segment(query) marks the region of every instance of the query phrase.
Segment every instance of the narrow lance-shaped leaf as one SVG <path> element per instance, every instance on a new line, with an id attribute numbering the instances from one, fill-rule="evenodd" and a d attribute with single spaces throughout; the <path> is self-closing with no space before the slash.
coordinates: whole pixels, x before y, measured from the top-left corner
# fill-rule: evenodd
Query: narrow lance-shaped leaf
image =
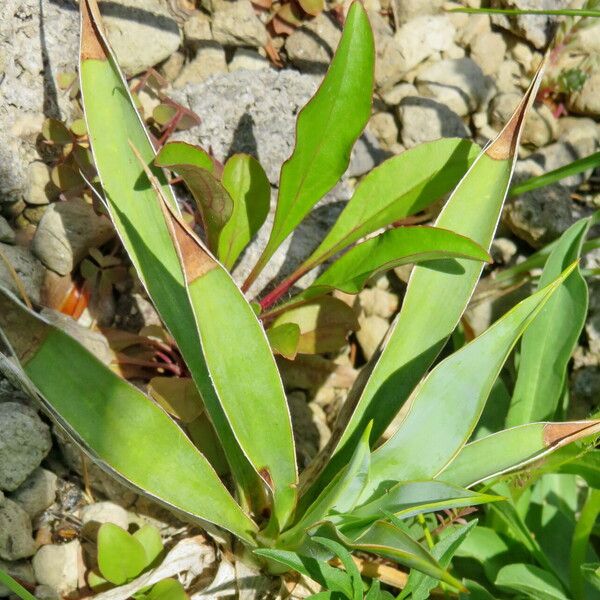
<path id="1" fill-rule="evenodd" d="M 282 165 L 279 192 L 273 229 L 263 254 L 245 283 L 245 289 L 252 283 L 278 247 L 304 218 L 317 201 L 333 188 L 348 166 L 352 147 L 370 118 L 374 71 L 374 41 L 366 11 L 359 2 L 353 2 L 347 17 L 341 40 L 323 82 L 313 97 L 298 115 L 295 147 L 291 157 Z"/>
<path id="2" fill-rule="evenodd" d="M 576 441 L 600 434 L 600 421 L 573 421 L 575 422 L 551 423 L 547 422 L 522 425 L 489 435 L 466 445 L 452 461 L 436 478 L 463 487 L 469 487 L 505 473 L 523 468 L 543 458 L 556 450 Z"/>
<path id="3" fill-rule="evenodd" d="M 447 465 L 467 442 L 479 419 L 491 389 L 510 352 L 529 324 L 576 266 L 575 263 L 551 284 L 521 302 L 476 339 L 451 355 L 434 368 L 414 391 L 405 408 L 404 417 L 396 433 L 372 454 L 370 488 L 374 489 L 383 482 L 426 478 L 433 478 Z"/>
<path id="4" fill-rule="evenodd" d="M 196 520 L 201 519 L 218 525 L 251 542 L 256 527 L 235 502 L 210 465 L 168 415 L 135 387 L 120 378 L 75 340 L 24 307 L 0 287 L 0 330 L 19 362 L 21 367 L 14 366 L 12 373 L 22 381 L 63 429 L 74 438 L 99 466 L 144 494 Z M 4 368 L 9 368 L 11 363 L 3 362 Z"/>
<path id="5" fill-rule="evenodd" d="M 370 420 L 374 420 L 372 443 L 379 438 L 438 354 L 458 322 L 473 292 L 483 267 L 482 263 L 459 259 L 449 259 L 416 266 L 411 275 L 400 313 L 393 324 L 380 353 L 374 357 L 363 375 L 351 391 L 327 448 L 303 478 L 303 489 L 317 476 L 329 454 L 336 452 L 313 487 L 320 488 L 345 461 L 357 438 Z M 468 237 L 486 249 L 490 247 L 513 171 L 523 123 L 530 105 L 534 99 L 542 77 L 543 64 L 536 74 L 528 91 L 505 127 L 494 141 L 484 149 L 452 194 L 436 222 L 437 227 L 446 228 Z M 306 495 L 307 503 L 314 494 L 313 490 Z"/>
<path id="6" fill-rule="evenodd" d="M 231 218 L 234 208 L 234 203 L 228 192 L 214 174 L 214 164 L 210 156 L 200 148 L 184 142 L 173 142 L 165 145 L 156 156 L 155 164 L 172 170 L 182 177 L 191 192 L 201 216 L 209 247 L 215 253 L 220 243 L 220 237 L 223 229 Z"/>
<path id="7" fill-rule="evenodd" d="M 233 202 L 233 210 L 230 218 L 224 227 L 219 238 L 218 257 L 227 269 L 231 269 L 239 255 L 264 223 L 269 212 L 271 192 L 271 187 L 268 179 L 262 167 L 257 160 L 247 154 L 234 154 L 225 164 L 221 178 L 221 183 L 230 196 Z"/>
<path id="8" fill-rule="evenodd" d="M 198 351 L 200 343 L 176 250 L 171 240 L 157 195 L 150 185 L 133 150 L 134 147 L 160 183 L 163 194 L 172 207 L 176 207 L 175 200 L 162 171 L 153 165 L 155 152 L 119 67 L 102 31 L 101 22 L 96 0 L 84 0 L 80 2 L 81 18 L 81 42 L 80 73 L 82 98 L 89 139 L 112 221 L 135 268 L 166 326 L 176 341 L 190 370 L 217 431 L 239 489 L 248 502 L 251 489 L 257 488 L 258 477 L 239 448 L 221 408 L 210 379 L 203 357 Z"/>
<path id="9" fill-rule="evenodd" d="M 500 570 L 494 584 L 498 587 L 522 594 L 530 598 L 537 600 L 569 600 L 564 591 L 561 582 L 551 573 L 534 565 L 524 564 L 512 564 L 504 567 Z"/>
<path id="10" fill-rule="evenodd" d="M 257 472 L 271 490 L 274 498 L 273 514 L 276 526 L 283 527 L 295 505 L 297 475 L 291 421 L 281 380 L 265 333 L 253 310 L 229 274 L 211 255 L 196 235 L 171 209 L 165 200 L 162 205 L 166 222 L 179 255 L 201 345 L 212 381 L 223 409 L 240 446 Z"/>
<path id="11" fill-rule="evenodd" d="M 555 418 L 557 412 L 570 358 L 585 322 L 588 300 L 587 285 L 579 270 L 575 269 L 540 312 L 523 337 L 517 379 L 505 424 L 510 427 L 531 422 Z M 559 243 L 548 258 L 538 285 L 541 289 L 555 278 L 566 266 L 579 258 L 584 238 L 589 228 L 590 219 L 583 219 L 574 224 L 562 235 Z"/>

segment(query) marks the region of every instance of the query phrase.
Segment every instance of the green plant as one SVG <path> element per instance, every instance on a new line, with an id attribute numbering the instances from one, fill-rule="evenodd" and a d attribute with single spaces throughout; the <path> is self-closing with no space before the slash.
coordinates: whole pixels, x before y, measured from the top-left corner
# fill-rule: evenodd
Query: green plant
<path id="1" fill-rule="evenodd" d="M 101 591 L 112 585 L 122 585 L 128 583 L 158 563 L 164 554 L 163 544 L 159 531 L 153 526 L 145 525 L 132 534 L 111 523 L 105 523 L 99 527 L 97 539 L 98 573 L 92 571 L 88 577 L 88 583 L 94 590 Z M 135 593 L 136 600 L 152 600 L 159 597 L 165 600 L 185 600 L 187 596 L 182 586 L 176 579 L 164 579 L 151 586 L 146 587 Z"/>
<path id="2" fill-rule="evenodd" d="M 0 325 L 10 356 L 0 356 L 3 371 L 26 387 L 99 465 L 138 490 L 211 530 L 216 526 L 235 535 L 234 551 L 276 574 L 292 567 L 330 588 L 330 596 L 361 597 L 363 585 L 349 561 L 347 552 L 371 553 L 421 572 L 425 579 L 411 573 L 412 594 L 426 594 L 438 580 L 463 591 L 463 584 L 447 571 L 452 555 L 470 530 L 451 525 L 438 532 L 454 536 L 433 541 L 431 514 L 501 501 L 503 497 L 472 490 L 475 485 L 536 462 L 559 448 L 599 434 L 599 421 L 539 422 L 513 428 L 473 441 L 472 436 L 502 367 L 519 339 L 578 275 L 576 260 L 561 263 L 547 283 L 474 340 L 432 366 L 461 318 L 482 271 L 511 178 L 522 124 L 541 78 L 541 70 L 505 128 L 483 152 L 460 140 L 439 140 L 394 157 L 363 179 L 333 228 L 309 258 L 294 273 L 255 305 L 250 305 L 227 271 L 266 216 L 267 189 L 260 165 L 248 157 L 232 157 L 222 169 L 203 150 L 182 144 L 167 144 L 157 156 L 105 38 L 95 0 L 81 2 L 82 21 L 81 87 L 89 137 L 108 213 L 139 276 L 185 360 L 203 406 L 197 413 L 171 399 L 161 404 L 184 421 L 205 412 L 216 435 L 186 436 L 177 423 L 145 394 L 109 370 L 76 341 L 19 302 L 11 293 L 0 289 Z M 335 288 L 356 293 L 372 274 L 406 262 L 416 262 L 400 313 L 374 360 L 365 367 L 342 410 L 329 444 L 305 472 L 298 477 L 290 418 L 283 387 L 265 329 L 273 319 L 279 329 L 277 343 L 294 354 L 302 340 L 303 328 L 291 320 L 277 323 L 276 316 L 313 306 Z M 351 149 L 370 116 L 374 57 L 372 32 L 363 7 L 352 4 L 340 44 L 321 87 L 298 116 L 296 148 L 282 168 L 277 209 L 269 243 L 243 288 L 248 288 L 277 248 L 346 171 Z M 182 217 L 161 166 L 181 174 L 194 195 L 208 247 Z M 434 228 L 392 228 L 355 246 L 363 238 L 420 210 L 454 187 Z M 285 303 L 277 304 L 302 274 L 347 249 L 308 289 Z M 377 443 L 398 412 L 403 417 L 386 443 Z M 348 569 L 345 576 L 327 564 L 336 553 Z M 375 582 L 366 597 L 386 597 Z M 215 444 L 225 463 L 215 459 Z"/>

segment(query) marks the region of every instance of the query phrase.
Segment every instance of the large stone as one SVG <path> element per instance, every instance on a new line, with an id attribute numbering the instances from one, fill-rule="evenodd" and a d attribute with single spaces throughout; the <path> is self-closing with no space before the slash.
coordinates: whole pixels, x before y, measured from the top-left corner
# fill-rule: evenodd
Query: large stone
<path id="1" fill-rule="evenodd" d="M 171 15 L 164 3 L 157 0 L 106 0 L 100 3 L 100 10 L 103 16 L 103 20 L 109 40 L 121 67 L 129 77 L 143 72 L 166 59 L 177 50 L 181 42 L 181 36 L 178 25 Z"/>
<path id="2" fill-rule="evenodd" d="M 89 248 L 101 245 L 110 239 L 114 234 L 114 230 L 110 221 L 105 216 L 97 215 L 92 206 L 81 199 L 74 199 L 69 201 L 53 203 L 46 211 L 39 224 L 32 243 L 32 250 L 45 266 L 61 275 L 67 275 L 86 255 Z"/>
<path id="3" fill-rule="evenodd" d="M 260 55 L 257 51 L 245 48 L 237 48 L 228 66 L 229 71 L 232 72 L 242 70 L 251 70 L 253 71 L 266 69 L 270 68 L 270 63 L 264 56 Z"/>
<path id="4" fill-rule="evenodd" d="M 273 185 L 277 185 L 282 164 L 293 151 L 297 115 L 316 90 L 319 82 L 318 78 L 288 70 L 278 71 L 266 69 L 253 72 L 241 71 L 211 78 L 201 85 L 190 85 L 177 92 L 175 98 L 189 107 L 201 117 L 202 123 L 191 130 L 179 133 L 176 137 L 211 149 L 217 159 L 223 161 L 236 152 L 246 152 L 258 158 Z M 351 192 L 347 183 L 347 177 L 343 177 L 341 183 L 325 196 L 299 228 L 289 237 L 273 258 L 251 291 L 255 292 L 262 289 L 275 277 L 284 277 L 313 250 L 334 222 Z M 366 136 L 358 143 L 350 171 L 356 176 L 385 158 L 373 136 Z M 266 243 L 272 222 L 272 213 L 255 240 L 246 250 L 233 275 L 239 281 L 245 277 Z M 367 161 L 366 152 L 372 162 Z"/>
<path id="5" fill-rule="evenodd" d="M 398 109 L 398 115 L 400 122 L 400 135 L 402 144 L 407 148 L 411 148 L 421 143 L 445 137 L 469 137 L 467 129 L 460 117 L 445 105 L 428 98 L 412 97 L 406 97 L 400 103 Z"/>
<path id="6" fill-rule="evenodd" d="M 262 47 L 266 45 L 268 41 L 267 31 L 264 25 L 257 16 L 252 5 L 249 0 L 234 0 L 236 1 L 219 3 L 212 19 L 212 31 L 214 39 L 225 46 L 243 46 Z"/>
<path id="7" fill-rule="evenodd" d="M 395 22 L 399 25 L 406 23 L 410 20 L 425 14 L 435 14 L 441 11 L 443 5 L 445 0 L 392 0 L 392 6 Z"/>
<path id="8" fill-rule="evenodd" d="M 0 504 L 0 559 L 13 561 L 29 557 L 33 555 L 35 551 L 35 543 L 32 537 L 32 526 L 31 521 L 27 513 L 17 504 L 11 500 L 5 498 Z"/>
<path id="9" fill-rule="evenodd" d="M 584 83 L 581 90 L 570 95 L 568 102 L 568 107 L 571 112 L 585 115 L 596 116 L 600 116 L 600 73 L 594 70 Z"/>
<path id="10" fill-rule="evenodd" d="M 109 523 L 116 525 L 127 531 L 129 524 L 129 519 L 127 511 L 121 506 L 112 502 L 105 501 L 95 503 L 82 508 L 80 517 L 83 524 L 92 523 L 100 524 Z"/>
<path id="11" fill-rule="evenodd" d="M 537 48 L 543 49 L 551 42 L 554 34 L 557 17 L 542 15 L 520 15 L 516 16 L 492 15 L 492 22 L 497 25 L 527 40 Z M 570 0 L 492 0 L 491 6 L 496 8 L 519 9 L 560 9 L 569 7 Z"/>
<path id="12" fill-rule="evenodd" d="M 70 0 L 3 0 L 0 21 L 0 135 L 0 203 L 21 200 L 26 196 L 29 178 L 29 164 L 38 158 L 36 143 L 45 115 L 57 118 L 70 116 L 71 104 L 67 94 L 57 88 L 56 79 L 60 72 L 75 72 L 78 58 L 79 32 L 78 15 L 74 5 Z"/>
<path id="13" fill-rule="evenodd" d="M 190 84 L 197 84 L 201 83 L 213 75 L 227 72 L 228 68 L 224 48 L 216 42 L 205 42 L 197 50 L 196 55 L 190 62 L 185 65 L 174 82 L 174 88 L 180 88 Z"/>
<path id="14" fill-rule="evenodd" d="M 41 421 L 35 410 L 14 402 L 0 403 L 0 489 L 7 491 L 15 491 L 39 465 L 51 448 L 52 442 L 49 427 Z"/>
<path id="15" fill-rule="evenodd" d="M 65 595 L 77 589 L 79 578 L 79 566 L 81 559 L 81 545 L 77 539 L 66 544 L 60 545 L 45 545 L 38 550 L 33 559 L 33 567 L 35 576 L 38 583 L 49 586 L 61 595 Z"/>
<path id="16" fill-rule="evenodd" d="M 367 360 L 372 358 L 389 328 L 389 322 L 385 319 L 376 315 L 366 316 L 361 314 L 358 319 L 360 327 L 356 334 L 358 342 Z"/>
<path id="17" fill-rule="evenodd" d="M 302 71 L 320 73 L 325 72 L 329 65 L 341 37 L 341 28 L 338 22 L 329 14 L 324 12 L 319 15 L 294 31 L 288 38 L 285 45 L 285 49 L 291 62 Z"/>
<path id="18" fill-rule="evenodd" d="M 431 98 L 447 106 L 460 116 L 465 116 L 477 110 L 487 95 L 490 83 L 486 78 L 479 66 L 470 57 L 460 59 L 449 59 L 434 63 L 420 71 L 415 80 L 415 84 L 421 95 Z"/>
<path id="19" fill-rule="evenodd" d="M 27 513 L 33 519 L 34 518 L 54 503 L 56 497 L 57 487 L 57 476 L 52 472 L 42 468 L 37 468 L 33 472 L 10 496 L 11 499 L 19 504 Z"/>

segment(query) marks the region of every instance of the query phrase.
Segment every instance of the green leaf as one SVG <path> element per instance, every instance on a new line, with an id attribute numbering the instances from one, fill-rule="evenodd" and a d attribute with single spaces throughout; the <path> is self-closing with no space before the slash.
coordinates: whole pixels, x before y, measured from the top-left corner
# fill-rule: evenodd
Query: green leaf
<path id="1" fill-rule="evenodd" d="M 345 171 L 349 163 L 351 150 L 370 117 L 374 72 L 374 41 L 366 11 L 359 2 L 354 2 L 347 16 L 342 37 L 324 80 L 316 93 L 298 115 L 296 133 L 296 144 L 292 155 L 282 166 L 275 219 L 269 240 L 263 254 L 245 283 L 245 289 L 251 284 L 279 246 L 304 218 L 319 199 L 332 189 Z"/>
<path id="2" fill-rule="evenodd" d="M 367 235 L 422 210 L 455 186 L 475 159 L 481 148 L 468 140 L 447 138 L 425 143 L 388 159 L 365 176 L 357 186 L 352 197 L 325 238 L 298 270 L 305 272 Z"/>
<path id="3" fill-rule="evenodd" d="M 336 592 L 343 593 L 346 598 L 352 598 L 353 592 L 352 580 L 348 574 L 336 568 L 331 566 L 324 561 L 310 556 L 301 555 L 294 552 L 284 550 L 263 548 L 254 550 L 254 554 L 258 555 L 281 564 L 292 569 L 313 580 L 322 586 Z"/>
<path id="4" fill-rule="evenodd" d="M 559 423 L 536 423 L 519 426 L 487 436 L 466 445 L 443 471 L 436 478 L 462 487 L 470 487 L 491 478 L 526 466 L 571 443 L 600 433 L 600 421 L 578 421 Z"/>
<path id="5" fill-rule="evenodd" d="M 190 370 L 221 441 L 242 498 L 249 503 L 252 490 L 259 480 L 237 443 L 213 388 L 203 355 L 193 313 L 185 287 L 183 272 L 164 217 L 160 199 L 150 183 L 139 160 L 138 155 L 159 182 L 163 193 L 175 211 L 177 205 L 162 170 L 154 165 L 155 151 L 141 118 L 135 106 L 126 81 L 102 32 L 102 24 L 96 0 L 80 1 L 82 24 L 80 72 L 83 107 L 94 160 L 102 185 L 111 219 L 140 278 L 166 326 L 175 340 Z"/>
<path id="6" fill-rule="evenodd" d="M 534 8 L 514 9 L 486 8 L 471 8 L 462 7 L 450 9 L 449 12 L 461 12 L 471 14 L 501 14 L 517 16 L 520 15 L 538 15 L 561 16 L 586 17 L 600 17 L 600 10 L 584 9 L 532 9 Z"/>
<path id="7" fill-rule="evenodd" d="M 343 545 L 333 540 L 317 536 L 312 536 L 312 541 L 326 547 L 332 553 L 339 558 L 346 572 L 350 577 L 352 583 L 353 593 L 351 600 L 363 600 L 363 587 L 360 573 L 350 554 Z"/>
<path id="8" fill-rule="evenodd" d="M 272 326 L 279 327 L 285 324 L 296 324 L 299 328 L 300 334 L 297 348 L 297 352 L 303 354 L 317 354 L 336 351 L 346 343 L 349 332 L 359 329 L 357 317 L 353 309 L 340 299 L 328 296 L 324 296 L 303 305 L 292 308 L 274 319 Z"/>
<path id="9" fill-rule="evenodd" d="M 496 579 L 495 583 L 498 587 L 522 594 L 529 598 L 536 600 L 568 600 L 559 581 L 550 573 L 534 565 L 524 564 L 512 564 L 504 567 L 500 570 Z"/>
<path id="10" fill-rule="evenodd" d="M 406 533 L 395 525 L 383 520 L 376 522 L 356 539 L 352 539 L 344 535 L 331 524 L 327 524 L 320 528 L 318 532 L 321 536 L 326 532 L 336 537 L 349 549 L 371 553 L 415 569 L 451 585 L 460 590 L 464 589 L 461 583 L 446 572 L 431 555 L 427 550 Z"/>
<path id="11" fill-rule="evenodd" d="M 221 178 L 221 184 L 229 194 L 233 202 L 233 208 L 230 219 L 225 225 L 219 237 L 218 257 L 227 269 L 231 269 L 239 255 L 264 223 L 269 212 L 271 188 L 269 181 L 261 165 L 251 156 L 244 154 L 234 154 L 225 164 Z"/>
<path id="12" fill-rule="evenodd" d="M 183 423 L 190 423 L 200 416 L 203 412 L 202 402 L 192 378 L 181 378 L 160 376 L 152 378 L 149 383 L 147 391 L 150 396 L 172 416 L 178 419 Z"/>
<path id="13" fill-rule="evenodd" d="M 377 274 L 404 264 L 415 263 L 444 258 L 469 258 L 480 261 L 491 261 L 488 253 L 480 246 L 467 238 L 446 230 L 425 226 L 394 228 L 355 246 L 336 261 L 321 275 L 298 297 L 309 299 L 336 289 L 352 294 L 360 292 L 369 278 Z"/>
<path id="14" fill-rule="evenodd" d="M 181 583 L 174 579 L 165 579 L 155 584 L 145 595 L 146 600 L 186 600 L 188 597 Z"/>
<path id="15" fill-rule="evenodd" d="M 514 197 L 525 193 L 557 182 L 565 178 L 596 168 L 600 165 L 600 151 L 576 160 L 568 164 L 543 174 L 526 180 L 512 187 L 510 191 L 510 196 Z"/>
<path id="16" fill-rule="evenodd" d="M 559 467 L 559 472 L 578 475 L 586 481 L 590 487 L 600 489 L 600 450 L 593 450 L 587 452 L 575 460 L 567 462 Z"/>
<path id="17" fill-rule="evenodd" d="M 160 533 L 156 527 L 146 524 L 136 531 L 133 536 L 141 545 L 143 547 L 146 559 L 145 567 L 151 566 L 161 555 L 164 549 Z"/>
<path id="18" fill-rule="evenodd" d="M 292 322 L 270 327 L 266 332 L 270 344 L 273 351 L 278 354 L 289 360 L 293 360 L 296 356 L 300 340 L 300 328 L 298 324 Z"/>
<path id="19" fill-rule="evenodd" d="M 587 563 L 582 565 L 581 566 L 581 570 L 584 577 L 588 582 L 594 586 L 594 588 L 600 591 L 600 563 Z"/>
<path id="20" fill-rule="evenodd" d="M 202 218 L 203 227 L 206 234 L 209 248 L 215 253 L 220 246 L 220 239 L 222 231 L 232 215 L 234 208 L 234 203 L 228 192 L 213 173 L 214 167 L 212 159 L 201 148 L 182 142 L 172 142 L 164 146 L 155 158 L 155 164 L 172 170 L 182 177 L 192 194 Z"/>
<path id="21" fill-rule="evenodd" d="M 447 466 L 467 442 L 479 420 L 489 394 L 505 361 L 519 338 L 542 307 L 553 295 L 575 266 L 573 265 L 551 284 L 521 302 L 478 337 L 437 365 L 415 390 L 409 401 L 405 416 L 396 433 L 372 454 L 370 489 L 386 481 L 434 478 Z M 444 410 L 443 406 L 453 406 L 451 411 Z"/>
<path id="22" fill-rule="evenodd" d="M 370 461 L 370 449 L 369 444 L 370 424 L 365 430 L 348 465 L 336 476 L 322 492 L 295 526 L 280 536 L 280 546 L 294 546 L 304 535 L 309 528 L 332 513 L 349 513 L 354 508 L 368 480 Z"/>
<path id="23" fill-rule="evenodd" d="M 192 230 L 163 202 L 164 216 L 184 270 L 185 282 L 209 373 L 219 400 L 238 442 L 251 464 L 273 494 L 274 502 L 273 515 L 275 527 L 283 527 L 295 507 L 297 475 L 291 421 L 282 382 L 264 330 L 252 308 L 227 271 L 215 260 Z"/>
<path id="24" fill-rule="evenodd" d="M 74 142 L 73 137 L 69 130 L 63 122 L 52 118 L 46 118 L 42 126 L 42 135 L 46 141 L 61 145 L 68 144 Z"/>
<path id="25" fill-rule="evenodd" d="M 370 365 L 351 391 L 338 420 L 338 426 L 345 429 L 337 446 L 330 445 L 334 454 L 323 473 L 319 474 L 314 467 L 305 477 L 305 486 L 312 484 L 309 492 L 304 494 L 306 503 L 335 474 L 348 458 L 357 438 L 370 420 L 374 421 L 371 440 L 372 444 L 380 437 L 443 347 L 459 320 L 475 288 L 483 267 L 482 263 L 461 259 L 444 259 L 416 266 L 413 270 L 399 315 L 392 325 L 381 351 Z M 528 109 L 535 97 L 542 76 L 541 69 L 536 75 L 529 89 L 502 132 L 479 156 L 451 195 L 436 222 L 436 226 L 454 231 L 489 249 L 513 172 L 522 124 Z"/>
<path id="26" fill-rule="evenodd" d="M 465 526 L 458 527 L 453 530 L 433 547 L 431 551 L 433 557 L 438 560 L 443 568 L 447 568 L 455 553 L 477 524 L 477 520 L 473 520 Z M 427 600 L 430 596 L 430 592 L 437 584 L 436 580 L 421 573 L 416 571 L 411 571 L 407 584 L 399 598 L 399 600 L 406 597 L 410 593 L 411 600 Z"/>
<path id="27" fill-rule="evenodd" d="M 22 600 L 36 600 L 35 596 L 28 592 L 25 588 L 12 578 L 9 574 L 5 573 L 1 568 L 0 570 L 0 583 L 10 590 L 10 591 L 18 596 Z"/>
<path id="28" fill-rule="evenodd" d="M 137 577 L 147 565 L 145 549 L 142 544 L 125 530 L 111 523 L 103 523 L 98 532 L 98 566 L 103 577 L 115 585 L 121 585 Z"/>
<path id="29" fill-rule="evenodd" d="M 569 361 L 584 325 L 587 313 L 588 297 L 587 285 L 579 270 L 575 269 L 544 307 L 525 333 L 522 340 L 518 375 L 506 421 L 508 427 L 556 417 Z M 590 219 L 582 219 L 565 231 L 547 261 L 538 285 L 538 290 L 552 281 L 570 264 L 579 258 L 583 241 L 590 225 Z"/>
<path id="30" fill-rule="evenodd" d="M 0 330 L 21 366 L 3 360 L 0 365 L 12 370 L 7 376 L 14 375 L 42 403 L 48 412 L 83 448 L 101 467 L 133 487 L 138 491 L 195 520 L 209 521 L 229 530 L 248 542 L 252 542 L 256 526 L 239 508 L 210 465 L 166 413 L 135 387 L 120 378 L 71 337 L 22 306 L 11 294 L 0 288 Z"/>

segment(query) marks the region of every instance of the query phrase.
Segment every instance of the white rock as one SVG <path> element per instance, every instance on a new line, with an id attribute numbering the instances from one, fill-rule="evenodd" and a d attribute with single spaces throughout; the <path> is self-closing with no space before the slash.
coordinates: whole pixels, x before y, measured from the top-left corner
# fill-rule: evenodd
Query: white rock
<path id="1" fill-rule="evenodd" d="M 129 77 L 143 72 L 166 59 L 177 50 L 181 41 L 181 35 L 177 24 L 163 3 L 158 0 L 120 0 L 116 2 L 100 2 L 100 8 L 107 35 L 121 67 Z"/>
<path id="2" fill-rule="evenodd" d="M 494 79 L 494 82 L 498 91 L 503 93 L 516 92 L 521 93 L 520 85 L 521 75 L 521 69 L 518 63 L 514 60 L 504 60 L 500 66 Z"/>
<path id="3" fill-rule="evenodd" d="M 534 53 L 531 48 L 527 43 L 517 41 L 512 46 L 510 52 L 515 61 L 517 61 L 525 71 L 529 71 L 532 65 L 534 57 Z"/>
<path id="4" fill-rule="evenodd" d="M 388 106 L 397 106 L 403 98 L 410 96 L 417 96 L 418 94 L 416 87 L 410 83 L 400 83 L 382 94 L 382 98 Z"/>
<path id="5" fill-rule="evenodd" d="M 249 0 L 236 0 L 230 3 L 220 3 L 212 16 L 212 31 L 214 39 L 225 46 L 243 46 L 262 47 L 266 45 L 268 41 L 267 31 L 264 25 L 257 16 L 252 5 Z"/>
<path id="6" fill-rule="evenodd" d="M 42 546 L 35 555 L 32 562 L 35 576 L 38 583 L 49 586 L 61 594 L 67 594 L 77 589 L 79 577 L 79 566 L 81 558 L 81 545 L 77 539 L 66 544 L 58 545 L 53 544 Z"/>
<path id="7" fill-rule="evenodd" d="M 81 199 L 74 199 L 67 202 L 56 202 L 49 206 L 39 223 L 32 244 L 32 250 L 45 266 L 61 275 L 67 275 L 84 258 L 90 248 L 98 246 L 110 240 L 114 234 L 114 230 L 110 220 L 105 216 L 97 215 L 91 205 Z"/>
<path id="8" fill-rule="evenodd" d="M 13 561 L 32 556 L 35 551 L 35 543 L 32 537 L 32 528 L 31 521 L 27 513 L 17 504 L 6 497 L 0 505 L 0 559 Z"/>
<path id="9" fill-rule="evenodd" d="M 39 465 L 51 448 L 52 442 L 48 426 L 42 422 L 34 409 L 14 402 L 0 403 L 0 489 L 7 491 L 15 491 Z"/>
<path id="10" fill-rule="evenodd" d="M 80 517 L 83 524 L 93 522 L 101 524 L 108 523 L 114 524 L 127 531 L 129 524 L 129 519 L 127 511 L 121 506 L 112 502 L 104 501 L 88 505 L 82 508 L 80 512 Z"/>
<path id="11" fill-rule="evenodd" d="M 461 27 L 457 27 L 456 41 L 466 47 L 471 46 L 478 38 L 491 31 L 491 25 L 490 16 L 486 14 L 478 14 L 474 15 L 469 15 L 467 19 L 464 20 L 464 25 Z M 456 13 L 450 16 L 458 16 Z"/>
<path id="12" fill-rule="evenodd" d="M 369 122 L 368 127 L 374 134 L 386 147 L 390 147 L 397 142 L 398 136 L 398 128 L 392 114 L 385 112 L 381 112 L 373 115 Z"/>
<path id="13" fill-rule="evenodd" d="M 382 89 L 388 89 L 401 80 L 403 75 L 431 56 L 448 49 L 452 46 L 455 32 L 454 27 L 448 17 L 444 15 L 420 16 L 401 26 L 385 49 L 381 60 L 376 64 L 375 75 L 377 86 Z"/>
<path id="14" fill-rule="evenodd" d="M 488 31 L 475 39 L 471 45 L 471 51 L 470 56 L 480 67 L 484 75 L 494 75 L 499 69 L 504 60 L 507 47 L 506 43 L 502 35 L 496 32 Z"/>
<path id="15" fill-rule="evenodd" d="M 15 233 L 7 221 L 4 217 L 0 215 L 0 242 L 12 244 L 15 240 Z"/>
<path id="16" fill-rule="evenodd" d="M 600 115 L 600 72 L 594 71 L 585 82 L 581 90 L 572 94 L 569 99 L 568 106 L 571 111 L 580 114 L 592 116 L 596 116 Z"/>
<path id="17" fill-rule="evenodd" d="M 443 60 L 433 64 L 419 72 L 415 84 L 421 95 L 431 98 L 447 106 L 460 116 L 465 116 L 477 110 L 484 100 L 488 91 L 489 83 L 479 66 L 469 58 Z"/>
<path id="18" fill-rule="evenodd" d="M 425 14 L 435 14 L 441 11 L 443 5 L 446 0 L 392 0 L 392 7 L 395 21 L 399 26 L 415 18 Z"/>
<path id="19" fill-rule="evenodd" d="M 201 83 L 207 79 L 212 75 L 227 72 L 227 66 L 225 52 L 222 46 L 215 42 L 211 42 L 203 45 L 199 48 L 194 59 L 184 66 L 174 83 L 174 88 L 181 88 L 188 84 L 194 84 Z"/>
<path id="20" fill-rule="evenodd" d="M 366 359 L 369 360 L 375 353 L 379 345 L 383 339 L 389 328 L 389 322 L 385 319 L 377 315 L 367 316 L 362 315 L 358 318 L 360 327 L 356 335 L 359 343 Z"/>
<path id="21" fill-rule="evenodd" d="M 270 67 L 269 61 L 255 50 L 244 48 L 237 48 L 230 63 L 227 65 L 230 72 L 241 70 L 248 70 L 253 71 L 267 69 Z"/>
<path id="22" fill-rule="evenodd" d="M 398 108 L 398 116 L 401 124 L 400 129 L 401 141 L 406 148 L 411 148 L 423 142 L 446 137 L 468 137 L 468 131 L 460 117 L 445 105 L 428 98 L 412 97 L 406 97 L 401 102 Z"/>
<path id="23" fill-rule="evenodd" d="M 21 486 L 10 495 L 11 499 L 18 503 L 28 514 L 32 519 L 42 512 L 54 503 L 56 497 L 57 487 L 57 476 L 52 472 L 40 467 L 34 470 L 33 472 Z"/>
<path id="24" fill-rule="evenodd" d="M 375 315 L 387 319 L 391 318 L 397 310 L 399 305 L 399 299 L 397 295 L 384 290 L 377 287 L 372 288 L 366 288 L 359 293 L 359 299 L 360 305 L 364 311 L 366 316 L 370 316 Z"/>
<path id="25" fill-rule="evenodd" d="M 193 14 L 185 21 L 183 30 L 186 42 L 193 44 L 193 45 L 213 40 L 213 37 L 210 25 L 210 18 L 202 12 L 198 11 Z"/>

